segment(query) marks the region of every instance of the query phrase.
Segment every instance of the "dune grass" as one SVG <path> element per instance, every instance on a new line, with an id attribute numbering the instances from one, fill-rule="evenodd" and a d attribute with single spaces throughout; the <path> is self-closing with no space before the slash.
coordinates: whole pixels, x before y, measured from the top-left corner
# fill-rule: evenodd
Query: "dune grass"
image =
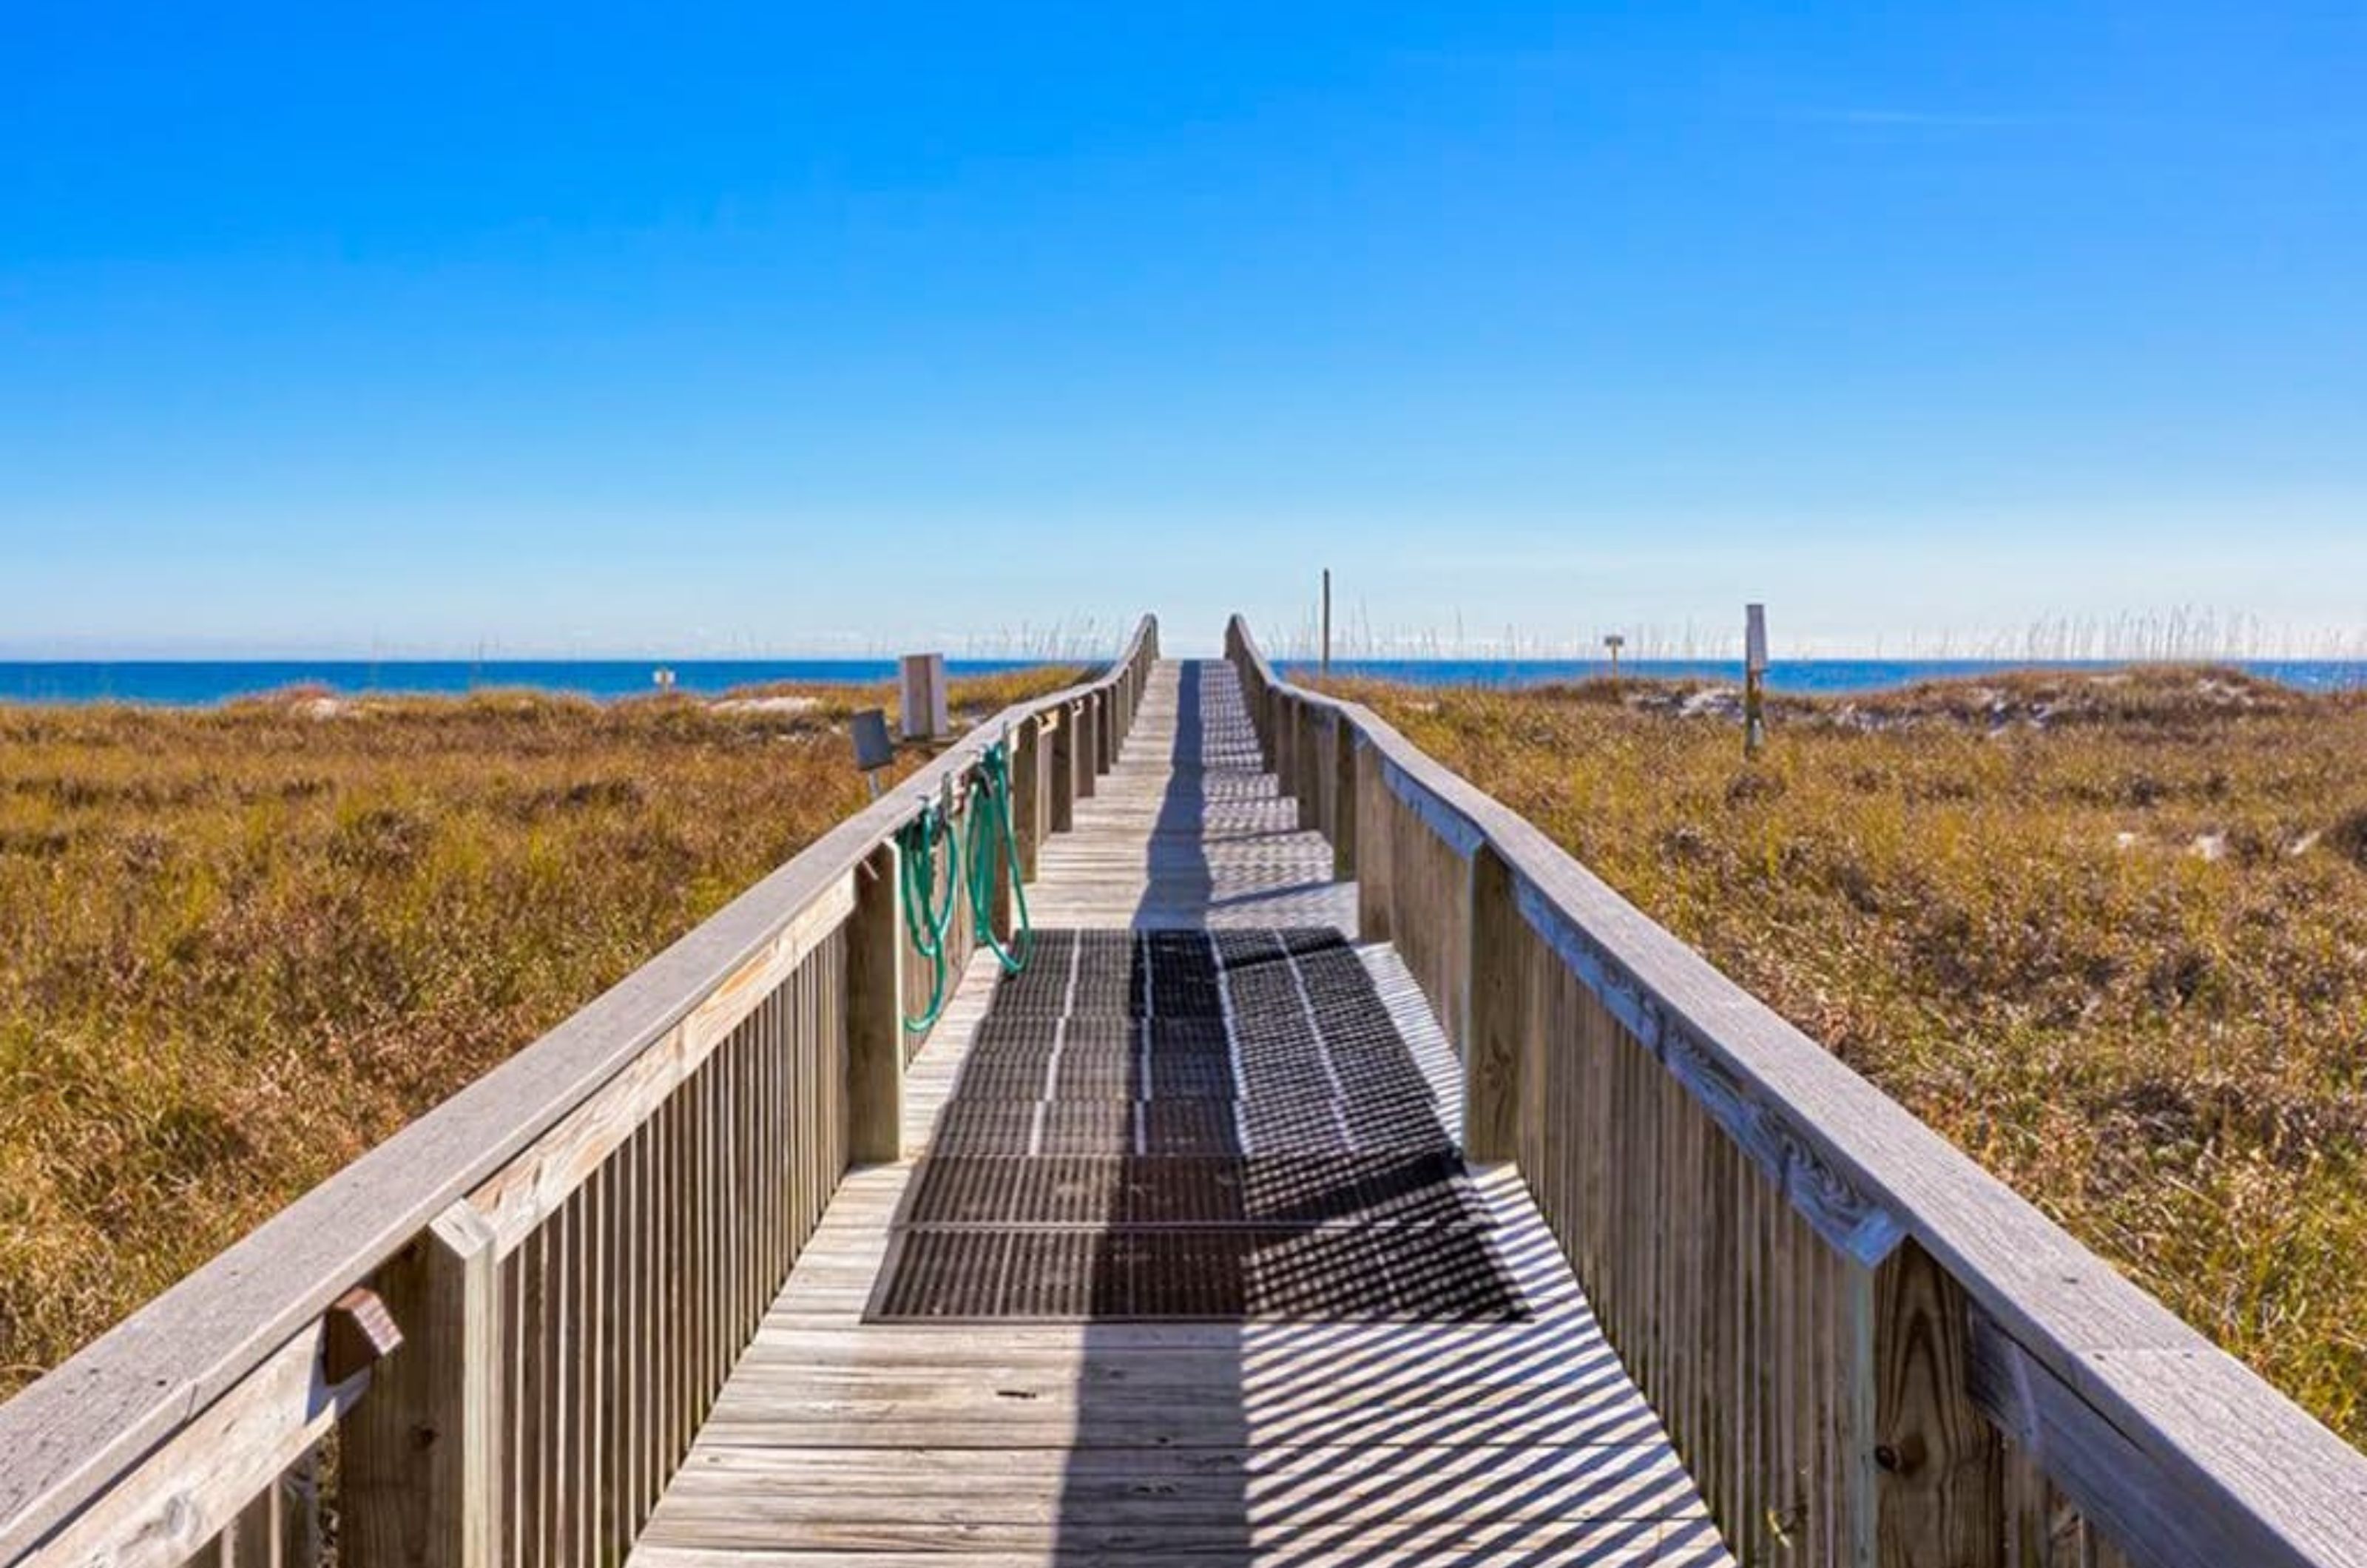
<path id="1" fill-rule="evenodd" d="M 867 800 L 842 727 L 851 710 L 893 703 L 888 689 L 810 687 L 805 708 L 728 712 L 683 696 L 605 705 L 519 694 L 345 703 L 300 692 L 201 713 L 105 707 L 0 709 L 0 1394 L 23 1384 L 295 1196 L 551 1026 Z M 1083 678 L 1066 666 L 955 682 L 957 723 Z"/>
<path id="2" fill-rule="evenodd" d="M 2367 697 L 2304 697 L 2227 672 L 2178 669 L 1939 684 L 1871 699 L 1780 702 L 1763 758 L 1748 766 L 1726 702 L 1679 691 L 1601 684 L 1520 693 L 1336 683 L 1399 725 L 1414 742 L 1532 819 L 1609 882 L 2354 1443 L 2367 1442 Z"/>

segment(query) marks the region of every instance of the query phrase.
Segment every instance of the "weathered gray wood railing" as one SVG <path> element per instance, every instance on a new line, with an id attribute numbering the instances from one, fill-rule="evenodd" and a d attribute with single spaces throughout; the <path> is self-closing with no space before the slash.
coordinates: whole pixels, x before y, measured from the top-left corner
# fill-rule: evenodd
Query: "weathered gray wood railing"
<path id="1" fill-rule="evenodd" d="M 967 782 L 987 745 L 1009 737 L 1018 852 L 1025 867 L 1114 761 L 1158 654 L 1156 624 L 1146 616 L 1116 665 L 1093 682 L 1004 711 L 823 838 L 572 1018 L 301 1199 L 0 1409 L 0 1563 L 300 1565 L 320 1555 L 324 1515 L 345 1564 L 594 1564 L 621 1560 L 849 1164 L 897 1157 L 907 1010 L 927 996 L 899 912 L 894 837 L 923 799 Z M 956 930 L 957 960 L 969 951 L 967 919 Z"/>
<path id="2" fill-rule="evenodd" d="M 1466 1141 L 1477 1158 L 1515 1159 L 1630 1371 L 1655 1403 L 1732 1544 L 1746 1563 L 2065 1567 L 2118 1561 L 2184 1568 L 2367 1563 L 2367 1461 L 1591 874 L 1527 822 L 1432 761 L 1367 709 L 1279 682 L 1238 616 L 1226 637 L 1271 762 L 1359 886 L 1363 935 L 1395 942 L 1466 1060 Z"/>

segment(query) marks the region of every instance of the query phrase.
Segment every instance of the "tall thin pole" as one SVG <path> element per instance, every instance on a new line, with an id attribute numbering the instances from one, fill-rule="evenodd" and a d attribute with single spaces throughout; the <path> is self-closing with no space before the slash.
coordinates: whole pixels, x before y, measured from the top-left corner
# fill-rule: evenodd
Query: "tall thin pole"
<path id="1" fill-rule="evenodd" d="M 1328 568 L 1321 572 L 1321 674 L 1328 678 L 1331 658 L 1331 575 Z"/>
<path id="2" fill-rule="evenodd" d="M 1746 757 L 1756 756 L 1764 741 L 1763 687 L 1769 660 L 1763 604 L 1751 603 L 1746 606 L 1745 660 L 1745 735 Z"/>

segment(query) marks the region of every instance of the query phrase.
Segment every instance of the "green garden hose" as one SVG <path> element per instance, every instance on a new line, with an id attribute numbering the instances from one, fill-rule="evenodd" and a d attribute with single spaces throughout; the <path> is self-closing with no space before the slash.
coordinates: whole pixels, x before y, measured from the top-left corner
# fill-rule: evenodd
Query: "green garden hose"
<path id="1" fill-rule="evenodd" d="M 1032 950 L 1032 924 L 1028 912 L 1011 807 L 1010 757 L 1003 742 L 988 746 L 972 778 L 968 806 L 968 845 L 969 888 L 975 932 L 994 953 L 1006 974 L 1023 971 Z M 993 902 L 998 871 L 1006 867 L 1013 893 L 1015 931 L 1008 948 L 993 931 Z"/>
<path id="2" fill-rule="evenodd" d="M 1023 971 L 1032 950 L 1032 933 L 1011 809 L 1009 752 L 999 741 L 984 750 L 968 789 L 966 833 L 957 832 L 946 810 L 930 801 L 898 831 L 900 897 L 907 933 L 914 951 L 932 966 L 929 998 L 921 1016 L 902 1019 L 906 1031 L 918 1034 L 933 1028 L 951 998 L 949 938 L 957 902 L 966 893 L 970 904 L 973 931 L 993 953 L 1006 974 Z M 1011 881 L 1017 930 L 1008 947 L 993 931 L 993 908 L 996 877 L 1006 869 Z M 936 864 L 941 853 L 945 863 L 941 876 Z"/>
<path id="3" fill-rule="evenodd" d="M 916 817 L 897 831 L 901 894 L 900 898 L 907 932 L 914 950 L 933 966 L 930 995 L 921 1018 L 904 1017 L 904 1029 L 917 1034 L 933 1027 L 949 1000 L 947 940 L 961 886 L 959 876 L 959 840 L 935 803 L 924 804 Z M 946 862 L 942 893 L 938 892 L 935 862 L 941 845 Z"/>

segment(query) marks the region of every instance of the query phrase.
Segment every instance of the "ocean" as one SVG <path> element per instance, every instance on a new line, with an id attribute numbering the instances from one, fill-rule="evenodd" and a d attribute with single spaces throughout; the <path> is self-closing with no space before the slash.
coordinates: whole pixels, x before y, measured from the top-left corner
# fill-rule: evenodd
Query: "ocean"
<path id="1" fill-rule="evenodd" d="M 109 701 L 200 707 L 299 685 L 323 687 L 336 694 L 454 694 L 490 689 L 527 689 L 606 700 L 651 694 L 660 667 L 673 671 L 677 690 L 708 696 L 772 681 L 867 684 L 894 679 L 895 660 L 883 659 L 800 660 L 0 661 L 0 701 L 76 705 Z M 1892 688 L 1927 679 L 1976 676 L 2013 669 L 2104 669 L 2112 664 L 2010 660 L 1826 659 L 1774 661 L 1768 673 L 1771 691 L 1802 694 L 1844 694 Z M 1603 660 L 1335 660 L 1333 671 L 1425 684 L 1526 685 L 1603 676 L 1609 671 Z M 2367 660 L 2243 660 L 2232 666 L 2309 692 L 2367 687 Z M 1629 660 L 1621 671 L 1637 677 L 1740 682 L 1738 662 Z M 954 675 L 988 673 L 1025 667 L 1031 660 L 948 660 Z M 1283 660 L 1280 667 L 1288 674 L 1312 671 L 1312 661 Z"/>
<path id="2" fill-rule="evenodd" d="M 31 661 L 0 662 L 0 701 L 59 704 L 119 702 L 198 707 L 297 686 L 318 686 L 336 694 L 457 694 L 492 689 L 527 689 L 607 701 L 657 692 L 656 671 L 671 670 L 676 690 L 708 696 L 773 681 L 864 684 L 894 680 L 898 670 L 894 659 L 740 660 L 436 660 Z M 947 660 L 949 674 L 981 674 L 1027 667 L 1040 661 L 1023 660 Z"/>

